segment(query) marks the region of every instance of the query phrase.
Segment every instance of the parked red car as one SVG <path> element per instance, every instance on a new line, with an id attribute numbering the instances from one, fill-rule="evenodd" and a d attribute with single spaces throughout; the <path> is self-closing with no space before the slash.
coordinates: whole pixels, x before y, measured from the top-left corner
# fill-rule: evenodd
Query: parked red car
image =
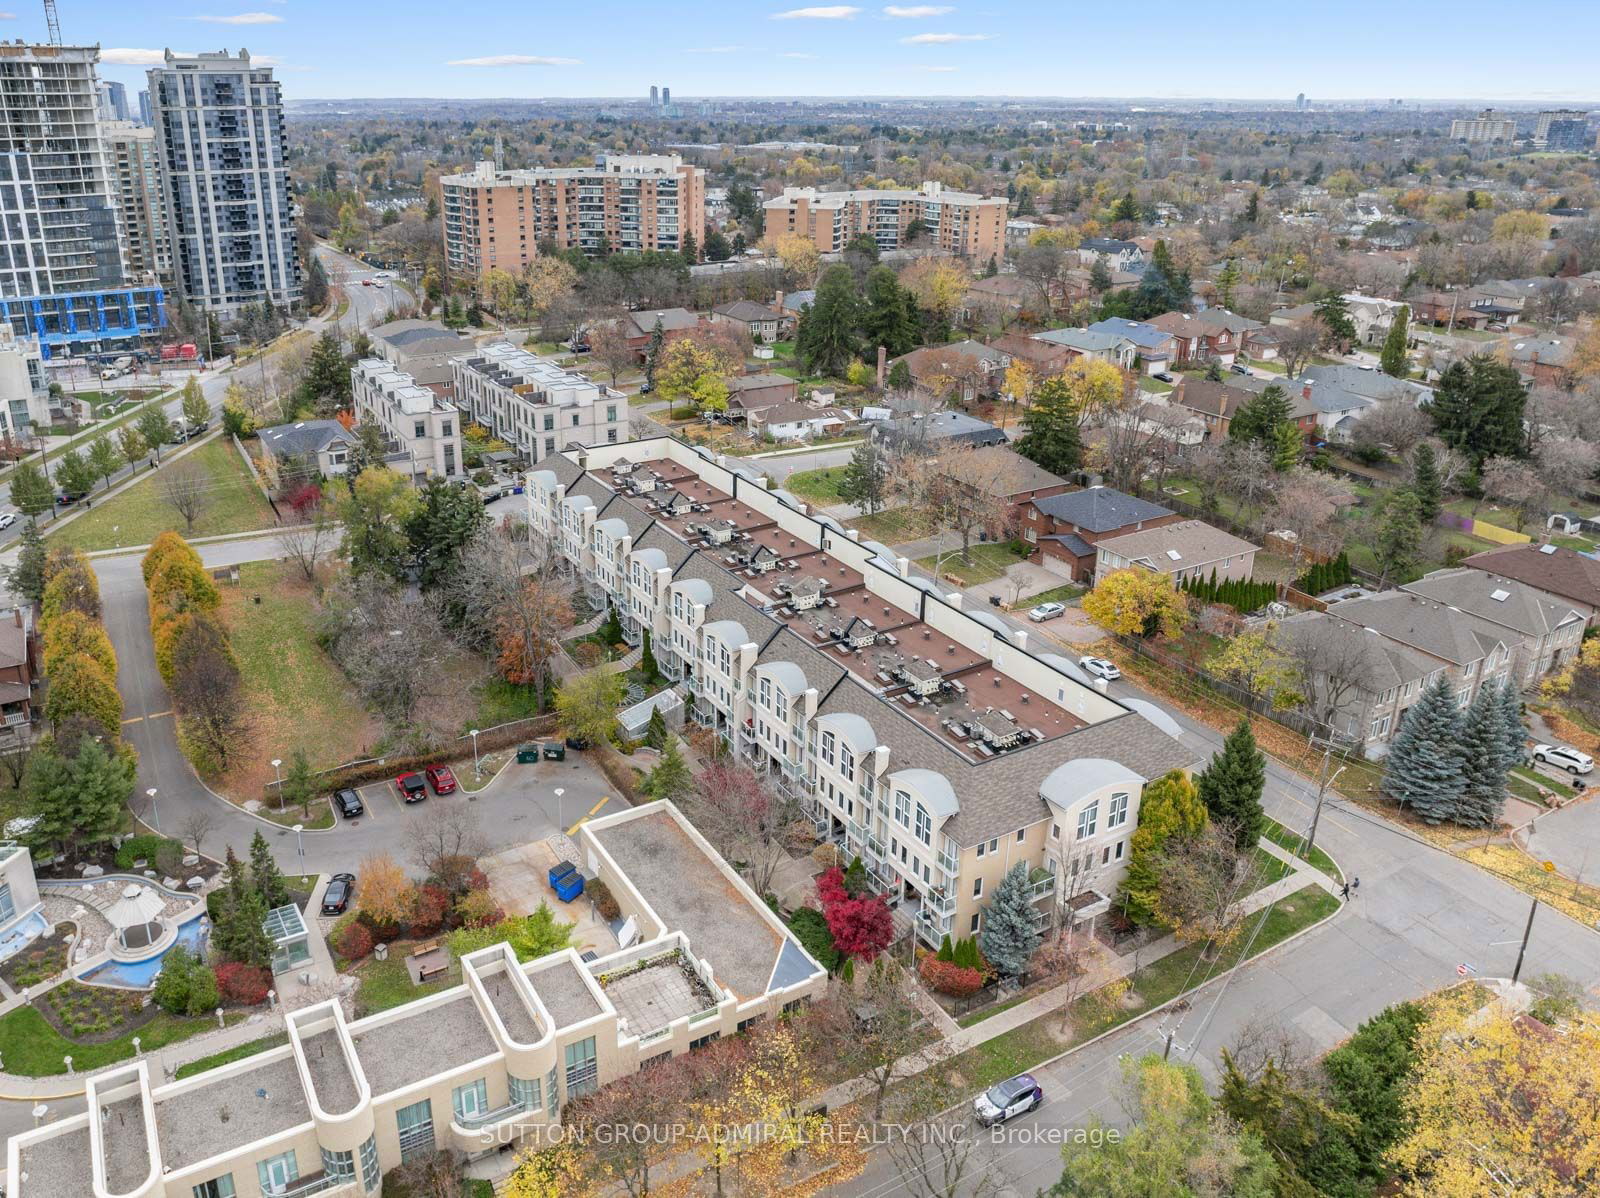
<path id="1" fill-rule="evenodd" d="M 408 804 L 420 801 L 427 797 L 427 789 L 421 776 L 413 772 L 404 774 L 396 778 L 395 783 L 403 801 Z"/>
<path id="2" fill-rule="evenodd" d="M 452 771 L 448 766 L 441 765 L 429 766 L 424 772 L 426 779 L 437 795 L 444 795 L 454 792 L 457 788 L 457 783 Z"/>

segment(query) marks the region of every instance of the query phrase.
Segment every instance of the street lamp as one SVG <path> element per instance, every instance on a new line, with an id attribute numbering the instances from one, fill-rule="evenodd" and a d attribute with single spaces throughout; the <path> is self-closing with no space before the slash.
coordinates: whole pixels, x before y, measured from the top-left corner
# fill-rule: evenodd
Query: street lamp
<path id="1" fill-rule="evenodd" d="M 293 830 L 296 834 L 297 838 L 297 848 L 299 860 L 299 872 L 302 877 L 306 874 L 304 858 L 303 833 L 304 824 L 297 823 L 293 826 Z"/>
<path id="2" fill-rule="evenodd" d="M 282 813 L 284 803 L 281 776 L 281 759 L 272 759 L 271 764 L 275 769 L 278 804 L 278 812 Z"/>
<path id="3" fill-rule="evenodd" d="M 564 788 L 557 787 L 553 792 L 558 802 L 558 820 L 561 830 L 565 831 L 564 808 L 562 801 L 564 793 Z"/>
<path id="4" fill-rule="evenodd" d="M 473 741 L 474 763 L 474 772 L 475 778 L 481 778 L 481 774 L 479 762 L 478 739 L 480 733 L 479 729 L 474 728 L 469 731 Z"/>
<path id="5" fill-rule="evenodd" d="M 150 807 L 153 827 L 157 834 L 160 835 L 160 830 L 158 809 L 156 805 L 157 788 L 151 787 L 146 792 L 150 802 Z"/>

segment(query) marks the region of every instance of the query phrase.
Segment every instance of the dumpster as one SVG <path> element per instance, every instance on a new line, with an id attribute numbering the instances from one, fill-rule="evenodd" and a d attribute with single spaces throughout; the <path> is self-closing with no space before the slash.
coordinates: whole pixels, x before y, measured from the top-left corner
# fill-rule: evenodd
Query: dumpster
<path id="1" fill-rule="evenodd" d="M 543 757 L 547 760 L 564 760 L 566 753 L 566 746 L 560 741 L 544 742 L 543 749 Z"/>
<path id="2" fill-rule="evenodd" d="M 583 876 L 572 863 L 564 861 L 552 866 L 548 873 L 548 881 L 558 898 L 565 902 L 569 902 L 583 893 L 584 881 Z"/>
<path id="3" fill-rule="evenodd" d="M 540 758 L 540 745 L 536 743 L 519 745 L 516 755 L 516 763 L 536 763 Z"/>

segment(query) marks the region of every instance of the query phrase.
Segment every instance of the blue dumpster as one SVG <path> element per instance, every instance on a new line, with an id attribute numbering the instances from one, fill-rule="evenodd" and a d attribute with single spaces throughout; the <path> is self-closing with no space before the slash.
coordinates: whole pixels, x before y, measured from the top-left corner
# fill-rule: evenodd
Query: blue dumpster
<path id="1" fill-rule="evenodd" d="M 582 874 L 573 863 L 564 861 L 552 866 L 548 873 L 548 881 L 558 898 L 565 902 L 569 902 L 583 893 L 584 881 Z"/>

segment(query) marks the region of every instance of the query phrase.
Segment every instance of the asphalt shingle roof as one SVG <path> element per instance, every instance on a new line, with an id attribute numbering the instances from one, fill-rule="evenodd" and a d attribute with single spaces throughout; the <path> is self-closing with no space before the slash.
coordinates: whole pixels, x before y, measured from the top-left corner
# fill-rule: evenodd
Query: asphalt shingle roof
<path id="1" fill-rule="evenodd" d="M 1102 533 L 1174 514 L 1171 510 L 1146 500 L 1106 487 L 1096 487 L 1032 500 L 1033 505 L 1046 514 L 1094 533 Z"/>

